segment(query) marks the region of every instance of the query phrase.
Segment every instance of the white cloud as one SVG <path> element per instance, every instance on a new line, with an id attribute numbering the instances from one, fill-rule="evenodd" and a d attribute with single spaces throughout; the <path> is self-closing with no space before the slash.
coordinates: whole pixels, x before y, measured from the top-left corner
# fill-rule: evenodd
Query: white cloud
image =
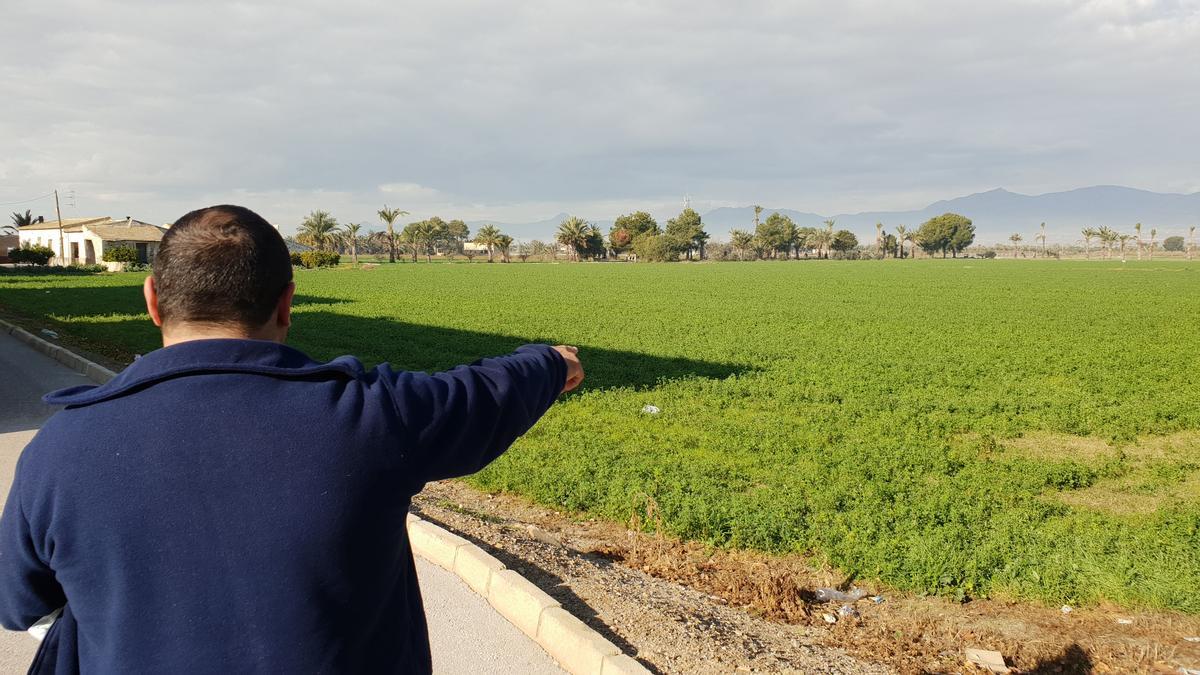
<path id="1" fill-rule="evenodd" d="M 45 192 L 48 186 L 75 187 L 80 208 L 114 209 L 158 222 L 213 200 L 240 198 L 276 222 L 293 222 L 313 208 L 326 208 L 344 220 L 371 221 L 384 200 L 410 210 L 465 218 L 538 219 L 566 210 L 602 219 L 633 208 L 673 205 L 687 192 L 699 203 L 771 203 L 824 212 L 923 206 L 925 202 L 1001 185 L 1037 191 L 1097 183 L 1122 183 L 1163 190 L 1200 183 L 1193 150 L 1200 145 L 1200 2 L 1059 1 L 886 3 L 682 2 L 377 3 L 373 2 L 74 2 L 17 3 L 5 10 L 7 40 L 0 44 L 0 84 L 10 104 L 1 109 L 0 202 Z"/>

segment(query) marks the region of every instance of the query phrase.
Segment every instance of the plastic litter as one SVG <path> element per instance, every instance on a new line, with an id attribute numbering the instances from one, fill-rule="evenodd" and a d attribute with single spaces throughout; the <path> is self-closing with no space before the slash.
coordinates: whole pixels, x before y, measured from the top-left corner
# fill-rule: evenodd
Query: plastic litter
<path id="1" fill-rule="evenodd" d="M 877 595 L 871 597 L 872 602 L 877 605 L 885 603 L 885 599 L 882 595 Z"/>
<path id="2" fill-rule="evenodd" d="M 838 591 L 837 589 L 825 587 L 827 588 L 818 588 L 815 592 L 815 597 L 818 602 L 826 603 L 831 602 L 850 603 L 854 603 L 866 596 L 867 592 L 863 590 L 855 588 L 847 592 Z"/>
<path id="3" fill-rule="evenodd" d="M 1185 637 L 1184 640 L 1188 642 L 1199 643 L 1200 643 L 1200 636 L 1196 636 L 1194 637 Z"/>
<path id="4" fill-rule="evenodd" d="M 1128 625 L 1133 624 L 1133 620 L 1126 618 L 1119 618 L 1115 620 L 1119 624 L 1124 625 Z"/>
<path id="5" fill-rule="evenodd" d="M 1200 669 L 1195 669 L 1183 667 L 1180 667 L 1179 671 L 1184 675 L 1200 675 Z"/>
<path id="6" fill-rule="evenodd" d="M 1061 608 L 1061 613 L 1066 614 L 1070 613 L 1073 609 L 1073 608 L 1067 605 L 1063 605 Z"/>
<path id="7" fill-rule="evenodd" d="M 823 613 L 822 617 L 826 623 L 830 624 L 834 624 L 837 622 L 837 618 L 833 614 L 827 613 Z"/>
<path id="8" fill-rule="evenodd" d="M 837 613 L 839 617 L 851 618 L 860 616 L 859 612 L 850 604 L 844 604 L 839 608 Z"/>
<path id="9" fill-rule="evenodd" d="M 57 339 L 59 336 L 55 331 L 48 329 L 41 329 L 41 333 L 53 339 Z"/>
<path id="10" fill-rule="evenodd" d="M 647 404 L 642 408 L 642 412 L 646 414 L 658 414 L 662 411 L 656 406 Z"/>

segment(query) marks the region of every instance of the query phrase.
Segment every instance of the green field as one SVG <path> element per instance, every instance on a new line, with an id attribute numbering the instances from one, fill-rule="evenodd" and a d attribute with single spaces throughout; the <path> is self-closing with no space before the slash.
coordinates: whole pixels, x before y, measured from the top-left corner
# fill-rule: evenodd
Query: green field
<path id="1" fill-rule="evenodd" d="M 436 369 L 538 340 L 579 344 L 589 378 L 583 391 L 561 402 L 508 454 L 473 480 L 478 486 L 521 493 L 546 504 L 626 522 L 635 514 L 649 527 L 716 545 L 815 554 L 820 562 L 904 589 L 960 597 L 1019 597 L 1055 603 L 1099 602 L 1200 612 L 1200 262 L 925 261 L 710 264 L 418 264 L 297 272 L 299 298 L 292 344 L 323 359 L 347 352 L 407 368 Z M 157 333 L 140 309 L 140 275 L 64 277 L 0 275 L 0 307 L 31 317 L 44 316 L 91 348 L 121 355 L 155 348 Z M 642 414 L 645 404 L 659 406 L 661 414 Z"/>

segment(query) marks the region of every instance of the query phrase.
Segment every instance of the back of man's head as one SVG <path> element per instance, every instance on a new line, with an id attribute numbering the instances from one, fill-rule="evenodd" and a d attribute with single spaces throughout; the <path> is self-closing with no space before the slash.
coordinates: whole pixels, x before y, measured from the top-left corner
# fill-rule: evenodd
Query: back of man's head
<path id="1" fill-rule="evenodd" d="M 163 325 L 196 324 L 229 325 L 250 328 L 261 326 L 273 317 L 282 295 L 292 280 L 292 269 L 287 246 L 277 230 L 253 211 L 240 206 L 220 205 L 192 211 L 178 220 L 164 236 L 153 265 L 154 286 L 158 297 L 158 309 Z"/>

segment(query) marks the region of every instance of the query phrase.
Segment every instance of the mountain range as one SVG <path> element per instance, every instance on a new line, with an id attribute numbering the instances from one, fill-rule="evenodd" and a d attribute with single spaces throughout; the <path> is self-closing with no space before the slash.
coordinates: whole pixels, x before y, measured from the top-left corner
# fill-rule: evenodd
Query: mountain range
<path id="1" fill-rule="evenodd" d="M 1080 239 L 1080 229 L 1086 226 L 1107 226 L 1132 233 L 1134 224 L 1141 221 L 1146 229 L 1157 228 L 1160 240 L 1173 234 L 1185 235 L 1189 226 L 1200 225 L 1200 194 L 1160 193 L 1120 186 L 1094 186 L 1037 195 L 1026 195 L 999 188 L 988 191 L 936 202 L 918 210 L 884 211 L 824 215 L 802 210 L 782 207 L 764 208 L 763 218 L 775 211 L 788 215 L 798 226 L 821 226 L 826 219 L 835 219 L 837 229 L 848 229 L 859 235 L 860 240 L 873 241 L 875 223 L 882 222 L 886 231 L 893 231 L 896 224 L 917 227 L 930 218 L 948 212 L 958 213 L 972 219 L 976 227 L 976 243 L 987 244 L 1006 242 L 1011 234 L 1020 233 L 1029 242 L 1045 221 L 1048 243 L 1071 243 Z M 735 228 L 754 230 L 753 206 L 717 208 L 701 215 L 706 229 L 714 239 L 727 240 L 729 230 Z M 518 240 L 541 239 L 550 241 L 557 226 L 569 214 L 563 213 L 543 220 L 526 223 L 496 223 L 492 221 L 476 221 L 469 223 L 473 231 L 483 224 L 491 222 Z M 607 233 L 611 220 L 592 220 Z"/>

